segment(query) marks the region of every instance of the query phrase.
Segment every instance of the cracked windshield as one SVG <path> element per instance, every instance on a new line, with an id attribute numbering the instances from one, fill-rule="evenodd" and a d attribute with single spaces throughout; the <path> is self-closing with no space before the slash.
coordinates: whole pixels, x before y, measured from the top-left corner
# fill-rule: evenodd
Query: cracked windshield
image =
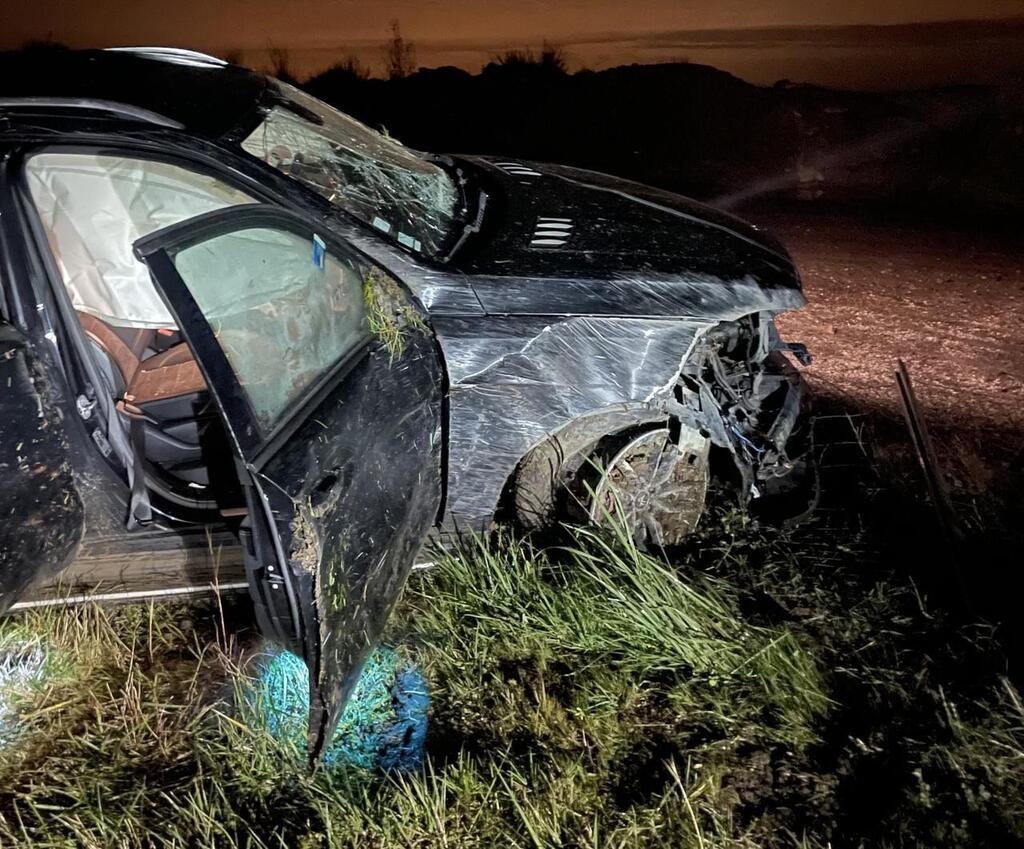
<path id="1" fill-rule="evenodd" d="M 439 255 L 455 218 L 457 191 L 452 179 L 439 167 L 410 150 L 284 82 L 273 81 L 286 100 L 270 109 L 262 123 L 242 142 L 245 150 L 312 188 L 338 206 L 410 250 L 433 256 Z"/>

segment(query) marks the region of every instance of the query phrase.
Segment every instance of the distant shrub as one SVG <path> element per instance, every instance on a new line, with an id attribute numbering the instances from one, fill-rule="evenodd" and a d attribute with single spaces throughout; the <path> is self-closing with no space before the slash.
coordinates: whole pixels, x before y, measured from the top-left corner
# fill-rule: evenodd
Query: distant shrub
<path id="1" fill-rule="evenodd" d="M 349 53 L 341 62 L 336 63 L 329 68 L 323 73 L 329 73 L 338 78 L 342 76 L 348 76 L 355 80 L 365 80 L 370 78 L 371 74 L 369 68 L 362 63 L 359 58 Z"/>
<path id="2" fill-rule="evenodd" d="M 539 54 L 527 48 L 513 48 L 495 55 L 485 70 L 497 68 L 519 70 L 534 70 L 557 75 L 566 75 L 568 71 L 568 62 L 564 50 L 559 46 L 545 41 Z"/>

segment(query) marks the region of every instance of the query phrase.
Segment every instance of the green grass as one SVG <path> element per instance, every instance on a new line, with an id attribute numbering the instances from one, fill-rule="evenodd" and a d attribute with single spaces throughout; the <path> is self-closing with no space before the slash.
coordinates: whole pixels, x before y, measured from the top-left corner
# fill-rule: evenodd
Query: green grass
<path id="1" fill-rule="evenodd" d="M 394 279 L 374 266 L 367 274 L 363 288 L 363 295 L 369 329 L 381 342 L 388 353 L 391 363 L 401 359 L 406 349 L 406 332 L 422 332 L 426 330 L 425 322 Z"/>
<path id="2" fill-rule="evenodd" d="M 990 845 L 1024 835 L 1024 716 L 1017 691 L 978 659 L 991 649 L 983 631 L 948 629 L 908 585 L 861 575 L 855 563 L 815 567 L 787 540 L 728 524 L 710 529 L 675 566 L 643 554 L 624 540 L 583 533 L 572 548 L 543 551 L 507 537 L 438 556 L 436 569 L 413 577 L 388 639 L 420 662 L 431 682 L 433 701 L 428 760 L 421 772 L 387 776 L 352 768 L 307 774 L 300 752 L 272 736 L 240 695 L 252 641 L 225 637 L 231 613 L 169 605 L 31 612 L 0 621 L 0 650 L 33 639 L 45 644 L 53 665 L 41 679 L 10 694 L 19 725 L 17 739 L 0 750 L 0 846 L 81 847 L 685 847 L 893 845 Z"/>
<path id="3" fill-rule="evenodd" d="M 493 545 L 476 542 L 437 558 L 438 570 L 411 591 L 409 629 L 430 643 L 424 659 L 447 698 L 464 715 L 480 700 L 480 722 L 486 728 L 502 717 L 491 696 L 501 688 L 501 669 L 525 672 L 525 682 L 537 692 L 523 695 L 547 708 L 544 671 L 553 666 L 551 687 L 572 692 L 568 708 L 585 736 L 599 736 L 605 717 L 616 727 L 624 705 L 641 708 L 653 691 L 672 702 L 672 711 L 735 730 L 755 721 L 765 735 L 785 744 L 801 745 L 814 739 L 813 720 L 828 707 L 821 676 L 814 661 L 787 629 L 752 626 L 739 615 L 736 590 L 727 583 L 692 570 L 686 574 L 638 550 L 627 537 L 612 539 L 582 529 L 578 546 L 550 557 L 510 538 Z M 521 721 L 524 705 L 517 704 L 504 719 L 512 725 Z"/>

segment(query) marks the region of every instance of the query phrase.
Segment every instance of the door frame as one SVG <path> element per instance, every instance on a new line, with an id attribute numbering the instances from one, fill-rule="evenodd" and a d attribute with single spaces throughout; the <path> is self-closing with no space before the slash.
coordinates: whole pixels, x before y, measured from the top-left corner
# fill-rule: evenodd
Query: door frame
<path id="1" fill-rule="evenodd" d="M 42 222 L 28 188 L 24 167 L 27 160 L 40 153 L 64 153 L 74 155 L 107 155 L 164 163 L 209 176 L 251 196 L 264 205 L 285 202 L 262 184 L 206 154 L 184 146 L 171 147 L 166 143 L 102 134 L 80 139 L 48 138 L 12 139 L 6 149 L 12 154 L 0 166 L 0 206 L 5 214 L 0 222 L 0 234 L 13 244 L 16 261 L 27 291 L 18 291 L 19 312 L 28 313 L 31 320 L 40 324 L 51 345 L 72 399 L 88 395 L 87 388 L 92 386 L 93 415 L 105 420 L 109 412 L 106 399 L 100 397 L 98 371 L 43 230 Z M 203 527 L 210 519 L 155 492 L 155 515 L 170 534 L 181 528 Z M 90 437 L 85 447 L 116 483 L 118 505 L 127 510 L 130 494 L 126 461 L 115 452 L 107 457 Z M 93 429 L 77 413 L 85 431 Z"/>

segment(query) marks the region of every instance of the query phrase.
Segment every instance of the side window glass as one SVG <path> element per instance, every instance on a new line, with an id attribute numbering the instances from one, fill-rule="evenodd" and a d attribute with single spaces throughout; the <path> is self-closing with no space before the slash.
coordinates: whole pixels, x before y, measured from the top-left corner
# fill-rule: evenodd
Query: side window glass
<path id="1" fill-rule="evenodd" d="M 321 242 L 281 229 L 254 227 L 217 236 L 170 254 L 178 272 L 211 327 L 247 395 L 261 426 L 271 429 L 292 401 L 369 335 L 363 297 L 363 275 L 354 263 L 325 251 Z"/>
<path id="2" fill-rule="evenodd" d="M 147 267 L 133 256 L 132 247 L 137 238 L 212 210 L 253 202 L 253 198 L 213 177 L 173 164 L 143 159 L 72 152 L 44 152 L 31 156 L 24 165 L 28 188 L 74 308 L 119 328 L 175 328 L 175 323 L 153 285 Z"/>

